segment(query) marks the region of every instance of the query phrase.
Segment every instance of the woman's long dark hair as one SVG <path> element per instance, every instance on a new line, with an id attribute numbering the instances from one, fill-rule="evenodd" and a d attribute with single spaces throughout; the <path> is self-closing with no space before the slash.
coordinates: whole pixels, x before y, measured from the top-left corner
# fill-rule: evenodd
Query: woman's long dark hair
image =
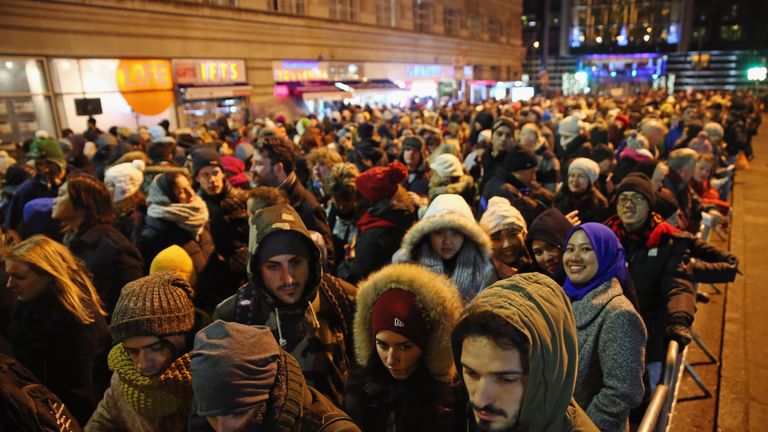
<path id="1" fill-rule="evenodd" d="M 159 174 L 159 178 L 157 180 L 157 185 L 163 194 L 169 199 L 171 203 L 177 204 L 180 203 L 179 199 L 175 191 L 175 181 L 177 177 L 181 176 L 185 176 L 191 182 L 188 176 L 180 172 L 167 172 L 165 173 Z"/>
<path id="2" fill-rule="evenodd" d="M 109 191 L 103 183 L 94 177 L 85 175 L 78 175 L 67 179 L 67 194 L 73 206 L 84 211 L 83 226 L 90 226 L 99 223 L 111 223 L 114 217 L 112 205 L 112 199 Z"/>

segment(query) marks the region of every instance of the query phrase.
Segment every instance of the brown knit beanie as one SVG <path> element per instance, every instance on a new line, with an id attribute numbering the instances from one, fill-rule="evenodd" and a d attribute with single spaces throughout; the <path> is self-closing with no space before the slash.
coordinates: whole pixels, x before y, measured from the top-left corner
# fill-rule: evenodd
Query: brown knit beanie
<path id="1" fill-rule="evenodd" d="M 191 298 L 192 290 L 189 285 L 178 273 L 171 271 L 164 271 L 132 281 L 123 287 L 112 316 L 110 327 L 111 334 L 114 342 L 118 343 L 128 338 L 138 336 L 154 336 L 158 337 L 181 334 L 191 331 L 194 325 L 195 311 Z"/>

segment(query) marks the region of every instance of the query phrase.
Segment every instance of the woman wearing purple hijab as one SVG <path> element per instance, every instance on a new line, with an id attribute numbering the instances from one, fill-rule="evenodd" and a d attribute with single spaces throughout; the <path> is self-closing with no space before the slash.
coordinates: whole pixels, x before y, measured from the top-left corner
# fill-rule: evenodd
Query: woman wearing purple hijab
<path id="1" fill-rule="evenodd" d="M 567 238 L 563 259 L 566 277 L 563 289 L 571 300 L 576 325 L 579 347 L 578 372 L 574 398 L 601 431 L 628 431 L 628 413 L 642 402 L 644 391 L 643 381 L 645 348 L 647 334 L 642 319 L 629 299 L 623 294 L 622 281 L 626 281 L 628 274 L 624 251 L 618 239 L 607 226 L 596 223 L 587 223 L 572 229 Z"/>

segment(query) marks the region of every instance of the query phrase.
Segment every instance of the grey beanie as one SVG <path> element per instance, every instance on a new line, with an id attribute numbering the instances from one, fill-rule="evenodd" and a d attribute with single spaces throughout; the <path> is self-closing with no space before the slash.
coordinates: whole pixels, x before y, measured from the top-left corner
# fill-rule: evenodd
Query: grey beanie
<path id="1" fill-rule="evenodd" d="M 265 326 L 250 326 L 242 324 L 217 320 L 197 333 L 191 357 L 192 386 L 199 416 L 204 417 L 222 416 L 244 411 L 269 398 L 270 391 L 275 383 L 281 351 L 270 329 Z"/>

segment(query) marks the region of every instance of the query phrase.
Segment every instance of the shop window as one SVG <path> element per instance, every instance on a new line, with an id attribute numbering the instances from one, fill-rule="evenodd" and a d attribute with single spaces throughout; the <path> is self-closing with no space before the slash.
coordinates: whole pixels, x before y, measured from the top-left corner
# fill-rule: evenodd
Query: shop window
<path id="1" fill-rule="evenodd" d="M 306 14 L 305 5 L 305 0 L 270 0 L 270 9 L 275 12 L 293 15 L 302 15 L 302 16 Z"/>
<path id="2" fill-rule="evenodd" d="M 460 34 L 461 26 L 461 17 L 462 11 L 459 9 L 446 8 L 444 11 L 444 31 L 446 35 L 454 36 L 458 36 Z"/>
<path id="3" fill-rule="evenodd" d="M 738 41 L 742 40 L 742 26 L 736 24 L 731 25 L 722 25 L 720 33 L 721 40 L 726 41 Z"/>
<path id="4" fill-rule="evenodd" d="M 335 20 L 346 21 L 357 21 L 358 17 L 358 7 L 357 0 L 332 0 L 330 7 L 330 18 Z"/>
<path id="5" fill-rule="evenodd" d="M 481 15 L 477 13 L 471 13 L 468 18 L 468 27 L 470 34 L 471 39 L 481 39 L 482 36 L 483 20 Z"/>
<path id="6" fill-rule="evenodd" d="M 51 97 L 47 83 L 43 60 L 31 59 L 0 58 L 0 141 L 5 142 L 19 142 L 33 137 L 36 130 L 44 130 L 54 136 L 57 132 L 51 104 Z"/>
<path id="7" fill-rule="evenodd" d="M 488 23 L 488 28 L 489 38 L 491 42 L 499 42 L 501 34 L 501 26 L 499 20 L 494 18 L 489 18 Z"/>
<path id="8" fill-rule="evenodd" d="M 397 0 L 377 0 L 376 5 L 376 10 L 377 24 L 382 26 L 393 27 L 397 27 Z"/>
<path id="9" fill-rule="evenodd" d="M 423 0 L 414 0 L 414 12 L 413 16 L 414 20 L 414 30 L 418 32 L 427 33 L 432 32 L 432 12 L 433 14 L 432 4 Z"/>

